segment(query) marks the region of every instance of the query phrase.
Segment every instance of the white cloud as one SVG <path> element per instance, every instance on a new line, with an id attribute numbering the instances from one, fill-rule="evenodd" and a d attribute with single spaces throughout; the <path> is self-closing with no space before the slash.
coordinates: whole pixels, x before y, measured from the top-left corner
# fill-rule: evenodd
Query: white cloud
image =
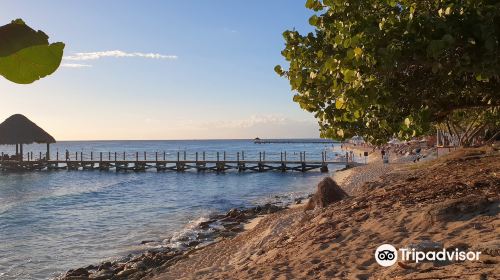
<path id="1" fill-rule="evenodd" d="M 76 53 L 73 55 L 63 57 L 63 59 L 73 61 L 78 61 L 95 60 L 99 59 L 103 57 L 115 57 L 119 58 L 124 57 L 137 57 L 155 59 L 165 59 L 174 60 L 178 58 L 177 56 L 173 55 L 166 55 L 155 53 L 147 53 L 135 52 L 129 53 L 119 50 L 113 50 L 111 51 L 89 52 Z"/>
<path id="2" fill-rule="evenodd" d="M 253 115 L 248 118 L 237 120 L 232 120 L 226 121 L 226 120 L 209 123 L 204 124 L 207 126 L 217 128 L 248 128 L 260 125 L 267 125 L 271 124 L 276 125 L 281 125 L 291 121 L 283 116 L 277 115 Z"/>
<path id="3" fill-rule="evenodd" d="M 236 30 L 225 27 L 223 28 L 224 32 L 231 33 L 235 34 L 239 32 Z"/>
<path id="4" fill-rule="evenodd" d="M 221 120 L 205 121 L 180 119 L 168 125 L 169 133 L 175 133 L 181 135 L 185 135 L 184 138 L 221 138 L 245 138 L 252 139 L 256 137 L 267 138 L 300 138 L 319 137 L 318 124 L 314 118 L 296 119 L 279 114 L 260 114 L 249 116 L 245 118 L 230 120 Z"/>
<path id="5" fill-rule="evenodd" d="M 63 63 L 62 62 L 61 67 L 74 68 L 85 68 L 92 67 L 92 65 L 85 64 L 71 63 Z"/>

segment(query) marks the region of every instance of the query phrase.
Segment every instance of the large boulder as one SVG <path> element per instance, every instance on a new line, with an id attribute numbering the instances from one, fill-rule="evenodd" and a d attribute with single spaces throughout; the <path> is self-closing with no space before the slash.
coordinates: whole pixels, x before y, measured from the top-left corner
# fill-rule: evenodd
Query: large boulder
<path id="1" fill-rule="evenodd" d="M 305 211 L 309 210 L 313 210 L 315 208 L 323 208 L 333 203 L 341 200 L 348 196 L 348 194 L 330 177 L 326 177 L 318 184 L 316 193 L 311 197 L 308 203 L 305 208 Z"/>

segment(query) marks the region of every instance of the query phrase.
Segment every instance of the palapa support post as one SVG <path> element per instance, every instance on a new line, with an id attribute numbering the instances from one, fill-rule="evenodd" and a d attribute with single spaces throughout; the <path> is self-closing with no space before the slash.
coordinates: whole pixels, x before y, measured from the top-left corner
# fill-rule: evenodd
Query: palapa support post
<path id="1" fill-rule="evenodd" d="M 50 143 L 47 143 L 46 146 L 46 160 L 49 161 L 50 159 Z"/>
<path id="2" fill-rule="evenodd" d="M 136 154 L 136 163 L 139 159 L 139 156 L 137 151 Z"/>
<path id="3" fill-rule="evenodd" d="M 164 150 L 163 155 L 163 160 L 166 161 L 166 153 Z"/>
<path id="4" fill-rule="evenodd" d="M 155 152 L 155 161 L 158 162 L 158 152 Z"/>
<path id="5" fill-rule="evenodd" d="M 102 162 L 102 152 L 100 152 L 100 162 Z"/>
<path id="6" fill-rule="evenodd" d="M 186 152 L 185 150 L 183 154 L 185 155 L 183 155 L 184 159 L 185 162 L 186 160 Z"/>
<path id="7" fill-rule="evenodd" d="M 198 152 L 195 153 L 196 162 L 198 162 Z"/>
<path id="8" fill-rule="evenodd" d="M 147 154 L 148 153 L 144 152 L 144 161 L 147 161 Z"/>
<path id="9" fill-rule="evenodd" d="M 180 162 L 180 152 L 177 152 L 177 162 Z"/>
<path id="10" fill-rule="evenodd" d="M 123 161 L 126 161 L 126 153 L 124 150 L 123 155 Z"/>
<path id="11" fill-rule="evenodd" d="M 328 165 L 325 163 L 323 163 L 320 169 L 321 172 L 324 173 L 328 172 Z"/>
<path id="12" fill-rule="evenodd" d="M 243 150 L 242 152 L 242 159 L 244 162 L 245 158 L 245 154 Z"/>

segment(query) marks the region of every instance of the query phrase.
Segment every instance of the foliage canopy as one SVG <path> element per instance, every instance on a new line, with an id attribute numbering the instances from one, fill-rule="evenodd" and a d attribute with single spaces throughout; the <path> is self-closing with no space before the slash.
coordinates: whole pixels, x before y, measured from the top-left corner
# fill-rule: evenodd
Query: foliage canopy
<path id="1" fill-rule="evenodd" d="M 285 31 L 283 35 L 287 45 L 281 53 L 289 63 L 288 70 L 276 65 L 275 71 L 289 80 L 291 87 L 296 93 L 294 100 L 305 110 L 315 113 L 323 137 L 344 139 L 358 134 L 373 143 L 383 143 L 393 136 L 406 139 L 429 132 L 433 125 L 443 122 L 457 109 L 490 108 L 500 106 L 500 77 L 499 50 L 500 28 L 500 5 L 499 1 L 458 0 L 307 0 L 306 7 L 317 12 L 308 21 L 316 30 L 304 36 L 295 30 Z"/>

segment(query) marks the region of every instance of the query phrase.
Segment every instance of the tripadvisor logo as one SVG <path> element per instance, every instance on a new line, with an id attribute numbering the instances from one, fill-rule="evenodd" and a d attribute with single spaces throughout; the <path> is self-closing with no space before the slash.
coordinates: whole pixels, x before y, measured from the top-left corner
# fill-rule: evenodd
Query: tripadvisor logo
<path id="1" fill-rule="evenodd" d="M 393 246 L 389 244 L 383 244 L 378 247 L 375 252 L 375 259 L 379 265 L 386 267 L 394 265 L 398 260 L 398 254 L 399 256 L 399 260 L 408 262 L 413 262 L 418 263 L 424 261 L 475 261 L 479 260 L 481 252 L 465 251 L 460 251 L 457 249 L 449 251 L 444 248 L 442 250 L 425 252 L 414 249 L 405 248 L 401 248 L 398 250 Z"/>

